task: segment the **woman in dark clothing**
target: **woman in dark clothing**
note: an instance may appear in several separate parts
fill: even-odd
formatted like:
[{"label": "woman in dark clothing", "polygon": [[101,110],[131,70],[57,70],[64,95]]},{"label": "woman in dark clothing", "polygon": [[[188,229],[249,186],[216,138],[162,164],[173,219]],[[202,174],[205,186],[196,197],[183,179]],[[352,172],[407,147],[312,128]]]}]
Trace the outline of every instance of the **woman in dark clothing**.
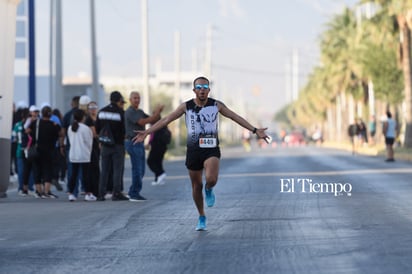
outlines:
[{"label": "woman in dark clothing", "polygon": [[152,172],[155,174],[155,179],[152,183],[152,185],[161,185],[165,183],[166,174],[163,167],[163,161],[165,153],[167,150],[167,146],[171,140],[171,133],[167,127],[163,127],[151,135],[149,143],[151,148],[148,156],[147,163]]},{"label": "woman in dark clothing", "polygon": [[51,121],[50,118],[52,114],[52,109],[48,106],[44,106],[41,111],[42,117],[37,124],[37,122],[31,122],[29,129],[32,140],[32,145],[37,145],[37,148],[39,156],[34,160],[34,175],[36,187],[36,194],[42,198],[58,198],[58,196],[50,192],[52,175],[52,170],[50,167],[53,161],[53,155],[56,143],[59,136],[60,126]]},{"label": "woman in dark clothing", "polygon": [[99,160],[100,158],[100,149],[99,145],[98,136],[95,129],[95,122],[97,118],[98,107],[96,102],[92,101],[87,105],[87,116],[85,122],[86,125],[90,127],[93,133],[93,140],[91,156],[91,160],[89,166],[89,170],[88,174],[90,183],[92,187],[92,191],[95,196],[98,196],[98,190],[100,174]]}]

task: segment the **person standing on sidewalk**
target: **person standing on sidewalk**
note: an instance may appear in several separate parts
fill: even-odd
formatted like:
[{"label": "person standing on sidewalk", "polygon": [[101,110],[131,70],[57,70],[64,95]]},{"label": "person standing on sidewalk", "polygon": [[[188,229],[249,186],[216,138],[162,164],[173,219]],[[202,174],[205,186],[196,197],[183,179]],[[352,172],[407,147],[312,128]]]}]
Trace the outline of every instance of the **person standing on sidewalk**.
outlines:
[{"label": "person standing on sidewalk", "polygon": [[88,175],[89,167],[90,163],[93,139],[93,135],[92,131],[88,126],[84,124],[85,116],[84,110],[76,109],[73,113],[73,121],[67,132],[68,138],[71,144],[69,155],[70,162],[72,163],[72,172],[68,184],[68,199],[72,202],[78,199],[73,193],[76,185],[77,178],[79,174],[79,169],[82,168],[82,181],[84,185],[86,194],[85,197],[85,201],[94,201],[97,199],[93,194],[93,187],[90,179]]},{"label": "person standing on sidewalk", "polygon": [[129,189],[128,195],[131,202],[143,201],[147,199],[140,195],[140,191],[142,190],[142,181],[145,171],[146,160],[145,157],[145,150],[143,142],[135,143],[132,140],[138,130],[145,130],[145,125],[159,120],[161,111],[163,110],[163,105],[155,107],[152,117],[145,113],[139,108],[140,102],[140,94],[136,91],[132,91],[129,97],[130,105],[125,114],[125,121],[126,135],[125,146],[128,153],[129,154],[132,167],[132,183]]},{"label": "person standing on sidewalk", "polygon": [[167,176],[164,169],[163,164],[164,156],[167,150],[167,146],[171,143],[171,133],[167,126],[166,126],[152,133],[151,132],[149,143],[150,149],[147,161],[148,166],[155,176],[155,180],[152,183],[153,186],[165,184],[165,180]]},{"label": "person standing on sidewalk", "polygon": [[[68,188],[68,179],[71,175],[72,169],[72,164],[71,164],[69,159],[70,143],[67,137],[67,131],[73,121],[73,112],[77,109],[79,108],[79,104],[80,96],[74,96],[71,101],[71,109],[67,112],[65,113],[63,117],[62,126],[64,130],[64,139],[65,137],[63,153],[66,160],[67,170],[66,169],[67,183],[67,190]],[[74,194],[77,195],[77,187]]]},{"label": "person standing on sidewalk", "polygon": [[124,112],[123,107],[125,102],[121,93],[117,91],[113,91],[110,95],[110,104],[102,108],[98,113],[95,125],[96,131],[99,135],[99,140],[101,144],[101,169],[98,201],[104,201],[109,177],[109,173],[112,169],[113,175],[113,190],[112,201],[129,200],[121,192],[121,186],[124,168],[125,152],[124,141],[125,137],[124,116]]},{"label": "person standing on sidewalk", "polygon": [[387,119],[384,121],[383,126],[383,133],[385,137],[386,150],[387,154],[386,162],[391,162],[395,161],[394,156],[393,144],[394,144],[396,136],[396,126],[397,128],[396,122],[392,117],[391,111],[387,111],[386,113]]},{"label": "person standing on sidewalk", "polygon": [[209,208],[215,205],[215,196],[213,189],[217,182],[219,170],[220,158],[220,152],[218,134],[218,113],[234,121],[266,141],[269,142],[270,138],[265,132],[266,128],[257,128],[253,126],[246,120],[227,107],[223,102],[208,97],[210,91],[209,80],[204,77],[197,77],[193,83],[193,91],[195,94],[195,98],[185,102],[178,106],[173,112],[161,119],[148,129],[143,131],[138,131],[133,141],[137,143],[143,142],[146,136],[156,131],[185,114],[186,119],[187,135],[186,168],[187,167],[192,186],[192,194],[195,205],[199,214],[198,223],[196,227],[197,232],[206,230],[206,219],[203,200],[203,181],[202,183],[203,171],[205,174],[205,189],[206,203]]},{"label": "person standing on sidewalk", "polygon": [[24,166],[27,161],[24,152],[25,147],[27,144],[27,138],[25,133],[24,126],[25,122],[29,116],[29,108],[23,108],[17,110],[18,122],[14,125],[12,133],[12,137],[15,141],[17,145],[15,158],[16,156],[17,160],[18,184],[18,194],[21,196],[28,196],[28,191],[27,186],[24,185],[23,176]]},{"label": "person standing on sidewalk", "polygon": [[41,198],[57,198],[59,197],[50,191],[51,188],[52,172],[51,164],[53,163],[53,155],[56,144],[59,137],[60,129],[59,125],[51,121],[52,111],[51,106],[44,106],[41,110],[41,119],[31,123],[28,131],[33,141],[32,146],[37,144],[38,156],[33,162],[34,168],[36,191],[37,196]]},{"label": "person standing on sidewalk", "polygon": [[369,123],[368,122],[368,127],[370,136],[371,144],[374,145],[375,145],[376,126],[376,117],[373,113],[373,115],[371,115]]},{"label": "person standing on sidewalk", "polygon": [[88,111],[88,115],[85,120],[85,124],[92,130],[93,136],[93,140],[91,156],[88,175],[90,181],[93,188],[93,195],[98,196],[100,191],[98,190],[99,186],[100,170],[100,149],[98,137],[95,126],[98,110],[98,106],[96,102],[92,101],[87,105]]}]

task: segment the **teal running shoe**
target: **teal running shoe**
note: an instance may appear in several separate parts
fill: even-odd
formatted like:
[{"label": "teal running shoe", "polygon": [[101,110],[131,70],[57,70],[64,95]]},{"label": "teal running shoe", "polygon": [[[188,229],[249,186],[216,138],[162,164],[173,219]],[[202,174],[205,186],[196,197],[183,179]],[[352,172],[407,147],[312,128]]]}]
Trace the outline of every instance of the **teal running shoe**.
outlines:
[{"label": "teal running shoe", "polygon": [[213,188],[207,189],[205,186],[205,195],[206,203],[208,207],[213,207],[215,203],[215,194],[213,192]]},{"label": "teal running shoe", "polygon": [[196,227],[196,231],[204,231],[208,230],[206,228],[206,216],[199,216],[199,218],[198,223]]}]

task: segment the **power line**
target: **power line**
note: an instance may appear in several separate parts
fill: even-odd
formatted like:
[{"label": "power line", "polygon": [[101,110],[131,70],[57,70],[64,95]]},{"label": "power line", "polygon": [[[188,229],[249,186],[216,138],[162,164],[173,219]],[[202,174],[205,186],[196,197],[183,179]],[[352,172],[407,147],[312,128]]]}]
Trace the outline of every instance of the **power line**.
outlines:
[{"label": "power line", "polygon": [[136,17],[132,17],[124,15],[118,8],[118,5],[114,4],[112,1],[112,0],[107,1],[109,2],[101,2],[104,3],[108,3],[110,7],[108,8],[112,11],[120,18],[124,21],[128,23],[135,22],[136,22]]},{"label": "power line", "polygon": [[[230,66],[217,64],[214,64],[212,65],[214,69],[218,69],[223,70],[237,72],[241,73],[256,74],[261,74],[274,76],[279,77],[283,77],[285,76],[285,72],[278,72],[266,70],[253,69],[245,68],[234,67]],[[299,73],[298,77],[305,77],[308,75],[300,73]]]}]

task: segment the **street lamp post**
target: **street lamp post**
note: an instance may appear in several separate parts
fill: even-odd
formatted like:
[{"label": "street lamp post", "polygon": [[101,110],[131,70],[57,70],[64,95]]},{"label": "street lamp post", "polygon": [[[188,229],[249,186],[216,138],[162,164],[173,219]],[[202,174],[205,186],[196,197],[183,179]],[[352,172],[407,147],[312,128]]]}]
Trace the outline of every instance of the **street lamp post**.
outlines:
[{"label": "street lamp post", "polygon": [[96,101],[97,102],[99,102],[99,82],[98,71],[97,60],[96,45],[96,41],[95,20],[95,2],[94,0],[90,0],[91,24],[91,39],[92,71],[92,99]]}]

